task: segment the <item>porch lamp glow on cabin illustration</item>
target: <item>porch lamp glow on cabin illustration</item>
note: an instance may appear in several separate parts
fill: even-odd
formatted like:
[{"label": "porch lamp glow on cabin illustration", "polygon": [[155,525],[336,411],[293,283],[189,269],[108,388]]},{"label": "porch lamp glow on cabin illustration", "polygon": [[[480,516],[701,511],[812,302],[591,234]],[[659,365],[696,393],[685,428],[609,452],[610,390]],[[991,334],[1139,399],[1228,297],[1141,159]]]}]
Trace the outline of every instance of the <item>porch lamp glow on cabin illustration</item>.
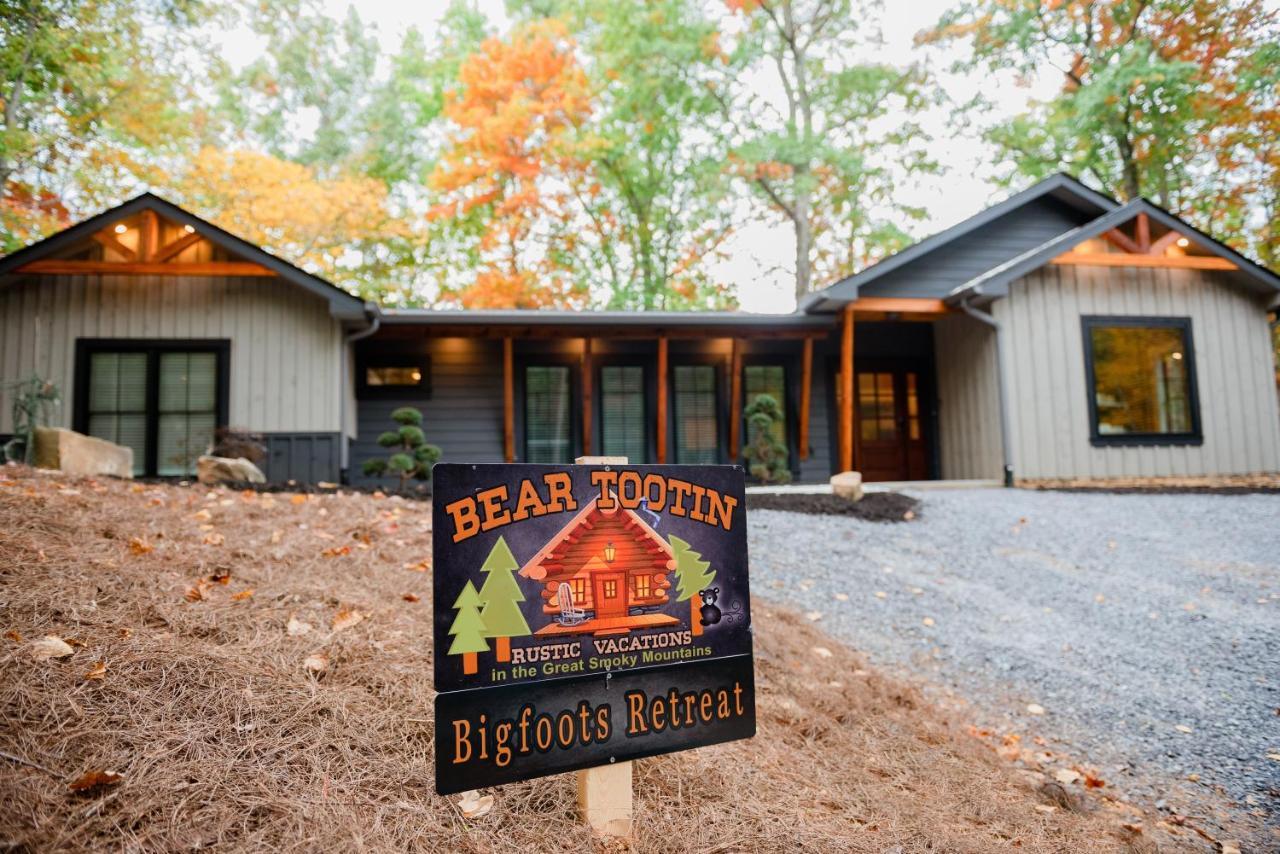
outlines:
[{"label": "porch lamp glow on cabin illustration", "polygon": [[443,794],[566,771],[616,765],[632,759],[753,736],[755,727],[743,470],[736,466],[438,464],[433,470],[435,627],[436,655],[436,789]]}]

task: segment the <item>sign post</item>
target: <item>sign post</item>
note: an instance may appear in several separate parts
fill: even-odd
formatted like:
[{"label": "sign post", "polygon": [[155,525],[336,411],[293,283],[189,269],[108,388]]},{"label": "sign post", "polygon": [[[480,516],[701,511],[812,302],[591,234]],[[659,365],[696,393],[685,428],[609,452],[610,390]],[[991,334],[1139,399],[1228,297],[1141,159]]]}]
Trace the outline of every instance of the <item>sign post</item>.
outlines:
[{"label": "sign post", "polygon": [[488,464],[438,464],[433,470],[436,790],[446,794],[578,770],[579,806],[585,819],[599,834],[628,836],[632,819],[631,760],[754,736],[755,718],[743,470],[735,466],[634,466],[617,459],[584,458],[578,465]]}]

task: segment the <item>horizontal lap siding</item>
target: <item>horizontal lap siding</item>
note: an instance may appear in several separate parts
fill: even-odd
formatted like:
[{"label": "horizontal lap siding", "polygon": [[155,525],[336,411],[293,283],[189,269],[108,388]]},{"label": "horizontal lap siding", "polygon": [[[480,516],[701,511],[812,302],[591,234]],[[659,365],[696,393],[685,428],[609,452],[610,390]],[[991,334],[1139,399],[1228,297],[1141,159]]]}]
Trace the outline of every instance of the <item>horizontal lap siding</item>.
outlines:
[{"label": "horizontal lap siding", "polygon": [[941,457],[941,476],[945,479],[989,479],[1001,477],[1003,466],[995,333],[988,325],[963,315],[947,315],[934,324],[938,396],[938,416]]},{"label": "horizontal lap siding", "polygon": [[[64,400],[53,421],[63,427],[71,427],[76,339],[90,338],[229,339],[231,344],[229,419],[233,426],[268,432],[338,431],[339,425],[338,382],[342,332],[328,312],[328,303],[276,279],[203,277],[45,276],[10,278],[0,285],[0,381],[11,382],[35,374],[58,383]],[[0,390],[0,433],[11,431],[11,398]]]},{"label": "horizontal lap siding", "polygon": [[[1007,330],[1015,475],[1020,478],[1091,478],[1236,474],[1280,471],[1280,412],[1274,380],[1272,344],[1264,305],[1211,271],[1108,267],[1047,266],[1014,283],[1008,297],[997,301],[992,308]],[[1204,443],[1200,446],[1095,447],[1091,444],[1081,319],[1085,315],[1125,315],[1190,318]]]},{"label": "horizontal lap siding", "polygon": [[431,395],[425,398],[392,400],[364,399],[357,402],[357,437],[351,447],[350,476],[355,483],[379,482],[361,475],[361,466],[366,459],[387,456],[387,451],[376,444],[377,436],[395,426],[390,417],[391,412],[400,406],[413,406],[424,414],[423,428],[429,443],[440,446],[445,461],[472,462],[503,462],[503,420],[502,343],[493,339],[425,339],[423,346],[431,361]]}]

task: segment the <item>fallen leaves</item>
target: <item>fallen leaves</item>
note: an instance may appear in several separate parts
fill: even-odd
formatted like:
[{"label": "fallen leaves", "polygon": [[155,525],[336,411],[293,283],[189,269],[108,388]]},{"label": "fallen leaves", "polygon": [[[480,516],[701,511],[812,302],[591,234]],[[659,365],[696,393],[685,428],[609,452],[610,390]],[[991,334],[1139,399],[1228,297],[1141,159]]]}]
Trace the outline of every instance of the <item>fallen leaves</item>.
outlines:
[{"label": "fallen leaves", "polygon": [[229,584],[231,579],[231,574],[230,570],[220,569],[215,571],[207,577],[209,582],[219,584],[225,586]]},{"label": "fallen leaves", "polygon": [[306,670],[314,674],[320,674],[326,671],[329,664],[329,660],[327,655],[323,653],[312,653],[304,659],[303,665]]},{"label": "fallen leaves", "polygon": [[5,633],[6,638],[17,644],[21,644],[23,641],[23,637],[17,630],[10,630]]},{"label": "fallen leaves", "polygon": [[290,503],[296,506],[297,505],[305,504],[308,500],[306,495],[300,494],[293,494],[290,499]]},{"label": "fallen leaves", "polygon": [[47,661],[51,659],[60,659],[68,657],[74,654],[74,648],[60,637],[53,635],[47,635],[41,640],[32,642],[30,646],[30,652],[33,658],[38,661]]},{"label": "fallen leaves", "polygon": [[206,578],[201,578],[196,581],[194,585],[187,590],[183,597],[189,602],[198,602],[206,600],[208,592],[213,586]]},{"label": "fallen leaves", "polygon": [[351,554],[351,547],[348,545],[344,545],[326,548],[320,553],[324,557],[332,557],[345,556]]},{"label": "fallen leaves", "polygon": [[88,681],[99,681],[104,680],[107,672],[107,664],[103,661],[97,661],[87,673],[85,673],[83,678]]},{"label": "fallen leaves", "polygon": [[95,769],[86,772],[68,784],[68,788],[73,792],[79,794],[88,794],[104,788],[120,784],[124,779],[124,775],[112,770]]},{"label": "fallen leaves", "polygon": [[1031,703],[1026,706],[1026,713],[1033,715],[1040,716],[1045,714],[1045,710],[1043,706],[1035,703]]},{"label": "fallen leaves", "polygon": [[927,627],[931,627],[935,625],[934,619],[930,617],[924,617],[922,620],[922,624]]},{"label": "fallen leaves", "polygon": [[255,592],[254,588],[247,588],[232,595],[231,598],[234,601],[244,601],[252,598]]},{"label": "fallen leaves", "polygon": [[832,651],[828,648],[819,646],[811,647],[813,653],[820,658],[831,658],[833,655]]},{"label": "fallen leaves", "polygon": [[134,555],[141,555],[149,553],[154,550],[154,545],[144,538],[136,537],[131,537],[128,544],[130,553]]},{"label": "fallen leaves", "polygon": [[1054,779],[1059,783],[1065,786],[1071,785],[1081,779],[1081,775],[1076,771],[1068,768],[1060,768],[1055,771],[1053,775]]},{"label": "fallen leaves", "polygon": [[1182,724],[1174,725],[1174,729],[1179,732],[1186,734],[1189,734],[1193,732],[1193,729],[1189,726]]},{"label": "fallen leaves", "polygon": [[457,807],[465,818],[479,818],[485,816],[491,811],[495,801],[494,796],[490,795],[481,796],[475,789],[463,793],[457,803]]},{"label": "fallen leaves", "polygon": [[416,603],[420,601],[420,597],[412,592],[403,593],[401,598],[405,601],[411,603]]},{"label": "fallen leaves", "polygon": [[223,534],[216,532],[212,532],[205,535],[203,539],[203,545],[219,546],[224,544],[225,538]]},{"label": "fallen leaves", "polygon": [[299,636],[304,635],[312,631],[313,626],[309,623],[297,619],[296,615],[291,615],[286,626],[286,631],[289,636]]},{"label": "fallen leaves", "polygon": [[1274,752],[1265,754],[1267,758],[1273,761],[1280,762],[1280,752]]},{"label": "fallen leaves", "polygon": [[431,563],[429,558],[425,558],[415,563],[405,563],[404,568],[408,570],[420,572],[425,572],[429,571],[431,567]]},{"label": "fallen leaves", "polygon": [[822,612],[814,610],[812,611],[806,612],[805,616],[809,621],[814,622],[821,620],[823,616]]},{"label": "fallen leaves", "polygon": [[333,617],[332,627],[334,631],[340,631],[354,626],[365,620],[365,615],[359,611],[354,609],[342,609]]}]

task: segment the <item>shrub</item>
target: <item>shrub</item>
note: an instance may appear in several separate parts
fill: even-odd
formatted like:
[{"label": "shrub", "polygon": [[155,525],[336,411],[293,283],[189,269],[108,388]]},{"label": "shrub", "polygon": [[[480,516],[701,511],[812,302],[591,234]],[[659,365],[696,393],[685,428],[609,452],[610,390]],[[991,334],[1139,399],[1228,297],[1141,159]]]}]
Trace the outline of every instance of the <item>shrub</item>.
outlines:
[{"label": "shrub", "polygon": [[426,442],[425,434],[421,427],[423,417],[420,411],[412,407],[399,407],[391,413],[391,418],[400,427],[379,434],[377,445],[392,451],[387,458],[369,458],[362,463],[362,471],[366,476],[379,477],[389,474],[397,476],[400,481],[399,488],[403,491],[410,480],[430,480],[431,465],[440,460],[441,448]]},{"label": "shrub", "polygon": [[745,450],[749,473],[762,483],[787,483],[791,479],[787,447],[776,435],[774,427],[783,423],[785,416],[777,400],[770,395],[760,394],[754,399],[744,412],[747,423],[748,441]]}]

